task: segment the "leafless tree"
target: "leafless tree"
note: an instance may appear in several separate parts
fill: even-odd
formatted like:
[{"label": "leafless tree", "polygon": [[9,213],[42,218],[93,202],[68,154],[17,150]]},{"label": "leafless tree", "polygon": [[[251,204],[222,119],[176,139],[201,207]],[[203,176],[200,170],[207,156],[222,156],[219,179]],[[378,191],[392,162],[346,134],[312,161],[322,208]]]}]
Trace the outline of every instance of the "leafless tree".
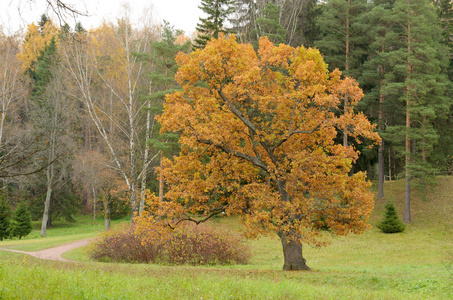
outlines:
[{"label": "leafless tree", "polygon": [[82,99],[88,115],[94,124],[110,155],[115,169],[122,177],[129,189],[130,203],[133,213],[143,209],[143,199],[144,187],[151,163],[158,158],[158,153],[151,153],[150,145],[146,142],[152,131],[151,124],[154,120],[146,111],[147,103],[141,100],[141,96],[149,90],[149,83],[146,79],[147,68],[145,63],[139,60],[134,56],[134,52],[144,52],[149,51],[150,34],[144,34],[133,29],[127,15],[118,21],[118,26],[104,24],[94,35],[87,36],[84,42],[78,40],[66,51],[65,59]]},{"label": "leafless tree", "polygon": [[17,35],[7,36],[0,31],[0,141],[0,178],[4,179],[9,178],[32,174],[43,170],[47,164],[40,161],[39,165],[31,159],[40,155],[47,147],[38,146],[40,137],[33,136],[26,123],[29,111],[26,99],[29,84],[27,78],[23,76],[21,65],[17,58],[19,51],[20,40]]}]

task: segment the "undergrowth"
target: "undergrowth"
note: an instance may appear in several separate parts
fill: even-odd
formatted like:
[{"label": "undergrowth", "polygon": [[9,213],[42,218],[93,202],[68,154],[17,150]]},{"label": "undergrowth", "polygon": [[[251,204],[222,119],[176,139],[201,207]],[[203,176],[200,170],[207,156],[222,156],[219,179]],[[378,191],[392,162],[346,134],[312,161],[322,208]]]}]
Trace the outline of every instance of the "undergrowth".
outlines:
[{"label": "undergrowth", "polygon": [[88,249],[88,253],[91,258],[98,261],[139,262],[174,264],[208,265],[221,264],[245,264],[249,261],[251,254],[250,248],[242,240],[238,235],[232,234],[223,229],[210,227],[206,225],[201,224],[199,225],[187,225],[176,229],[167,233],[161,233],[169,235],[158,240],[153,239],[154,243],[146,242],[146,234],[137,234],[133,226],[127,225],[119,226],[99,235]]}]

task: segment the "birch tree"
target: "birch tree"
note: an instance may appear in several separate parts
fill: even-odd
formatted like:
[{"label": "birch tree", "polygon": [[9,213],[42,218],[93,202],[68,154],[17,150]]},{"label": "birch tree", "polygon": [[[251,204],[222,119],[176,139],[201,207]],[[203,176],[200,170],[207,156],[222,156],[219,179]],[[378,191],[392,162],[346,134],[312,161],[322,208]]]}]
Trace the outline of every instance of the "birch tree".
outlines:
[{"label": "birch tree", "polygon": [[143,207],[142,186],[146,184],[146,178],[151,162],[157,158],[158,154],[151,154],[150,145],[146,142],[150,134],[150,124],[153,120],[143,111],[147,104],[142,101],[142,96],[149,93],[149,83],[145,75],[148,70],[145,63],[137,58],[133,53],[149,51],[149,42],[153,35],[150,28],[145,31],[134,30],[127,16],[117,21],[119,25],[104,24],[92,33],[79,36],[72,45],[66,49],[65,58],[69,70],[74,80],[87,113],[94,124],[111,158],[114,168],[124,180],[129,190],[130,205],[133,213],[140,211],[139,207]]}]

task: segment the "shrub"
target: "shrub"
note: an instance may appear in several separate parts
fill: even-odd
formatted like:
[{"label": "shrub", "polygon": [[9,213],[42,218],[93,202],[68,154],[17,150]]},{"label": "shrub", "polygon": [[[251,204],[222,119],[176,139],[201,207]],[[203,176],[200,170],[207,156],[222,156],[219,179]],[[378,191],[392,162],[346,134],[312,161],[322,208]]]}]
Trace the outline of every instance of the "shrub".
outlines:
[{"label": "shrub", "polygon": [[217,229],[204,225],[188,225],[178,228],[173,231],[163,232],[161,238],[157,240],[154,237],[152,243],[146,236],[137,234],[132,226],[117,227],[104,233],[94,241],[89,249],[89,254],[92,259],[104,261],[144,262],[176,264],[190,264],[194,265],[207,264],[223,264],[246,263],[250,257],[250,251],[238,236],[229,233],[223,230]]},{"label": "shrub", "polygon": [[32,226],[30,213],[29,213],[27,205],[23,202],[20,202],[17,207],[14,214],[11,226],[11,236],[14,237],[19,237],[20,240],[21,238],[22,237],[27,236],[32,230]]},{"label": "shrub", "polygon": [[405,230],[405,226],[401,221],[398,216],[395,209],[394,205],[390,203],[387,203],[385,207],[386,209],[384,220],[377,225],[377,229],[378,227],[382,232],[387,233],[395,233],[402,232]]},{"label": "shrub", "polygon": [[187,264],[199,265],[206,264],[232,264],[236,263],[243,264],[247,263],[250,257],[250,252],[238,236],[234,235],[223,230],[217,229],[204,225],[196,225],[190,224],[176,230],[167,243],[165,248],[166,254],[166,261],[173,264]]},{"label": "shrub", "polygon": [[9,206],[3,198],[0,198],[0,241],[1,241],[5,238],[9,237],[10,226],[10,222],[9,220],[11,212]]},{"label": "shrub", "polygon": [[158,252],[155,246],[151,245],[142,245],[140,237],[135,234],[133,226],[127,225],[119,226],[106,231],[97,238],[95,240],[91,245],[88,250],[90,257],[95,260],[102,261],[133,262],[145,262],[156,261],[158,254]]}]

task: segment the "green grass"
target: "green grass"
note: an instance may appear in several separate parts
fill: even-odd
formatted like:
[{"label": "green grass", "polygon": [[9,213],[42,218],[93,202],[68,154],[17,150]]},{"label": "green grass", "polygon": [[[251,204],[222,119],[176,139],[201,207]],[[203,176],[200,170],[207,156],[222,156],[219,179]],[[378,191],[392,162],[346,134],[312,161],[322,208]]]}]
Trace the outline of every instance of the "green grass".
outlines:
[{"label": "green grass", "polygon": [[[426,200],[414,195],[412,203],[413,222],[408,225],[405,232],[397,234],[382,234],[374,227],[362,235],[332,238],[332,244],[322,248],[304,247],[304,255],[313,272],[280,272],[283,263],[280,243],[277,238],[267,237],[249,241],[254,255],[250,264],[237,266],[215,266],[203,267],[100,263],[89,261],[82,248],[65,253],[66,258],[81,260],[81,263],[44,261],[14,253],[0,252],[0,299],[224,299],[453,299],[453,177],[442,177],[438,179],[439,185],[427,193]],[[103,227],[102,220],[91,221],[87,218],[74,225],[56,226],[50,230],[47,238],[32,237],[19,241],[0,242],[2,249],[7,243],[9,248],[24,249],[43,247],[42,240],[62,243],[67,240],[74,240],[81,236],[88,237]],[[385,190],[386,200],[376,200],[376,208],[370,220],[371,225],[375,225],[382,219],[385,201],[393,201],[401,217],[404,198],[404,181],[386,182]],[[225,226],[236,232],[240,227],[237,218],[215,220],[217,226]]]}]

